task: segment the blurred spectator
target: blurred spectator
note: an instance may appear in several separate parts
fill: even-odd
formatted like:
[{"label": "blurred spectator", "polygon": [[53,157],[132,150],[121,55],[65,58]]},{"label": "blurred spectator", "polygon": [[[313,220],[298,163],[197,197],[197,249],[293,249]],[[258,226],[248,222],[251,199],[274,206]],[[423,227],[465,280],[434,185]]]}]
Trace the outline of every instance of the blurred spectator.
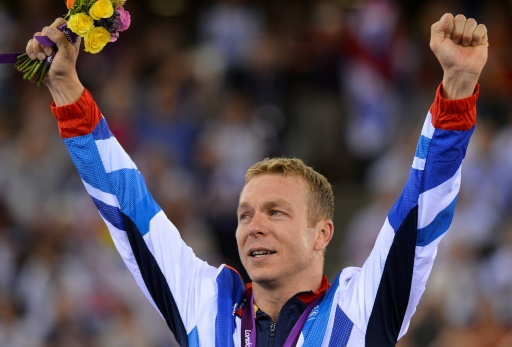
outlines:
[{"label": "blurred spectator", "polygon": [[233,68],[238,68],[246,66],[249,57],[249,53],[262,31],[263,25],[263,18],[259,12],[244,0],[218,0],[209,6],[205,6],[201,12],[198,22],[198,27],[201,40],[211,44],[219,49],[222,53],[227,62],[228,67]]},{"label": "blurred spectator", "polygon": [[213,229],[214,234],[226,263],[230,264],[245,276],[238,254],[235,236],[238,220],[235,212],[238,205],[239,194],[244,184],[246,170],[255,162],[261,159],[266,152],[263,126],[255,116],[252,102],[247,95],[239,92],[232,92],[227,95],[220,114],[205,125],[199,138],[198,147],[198,166],[201,171],[204,186],[203,199],[203,205],[204,213]]}]

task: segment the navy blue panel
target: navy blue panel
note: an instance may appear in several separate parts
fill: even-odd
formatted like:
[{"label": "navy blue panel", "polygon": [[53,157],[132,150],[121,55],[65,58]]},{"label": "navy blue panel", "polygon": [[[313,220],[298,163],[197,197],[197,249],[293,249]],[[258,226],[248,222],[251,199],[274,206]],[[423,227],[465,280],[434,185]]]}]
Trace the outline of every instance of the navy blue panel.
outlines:
[{"label": "navy blue panel", "polygon": [[366,346],[377,346],[382,347],[395,346],[398,338],[408,304],[410,294],[414,265],[417,229],[418,209],[416,205],[409,213],[396,233],[387,258],[371,315],[368,324],[365,343]]},{"label": "navy blue panel", "polygon": [[183,347],[188,347],[188,339],[186,330],[183,322],[180,316],[176,303],[168,286],[165,278],[152,254],[150,252],[140,232],[130,218],[123,214],[123,218],[130,244],[134,255],[141,272],[144,282],[150,294],[174,335],[178,343]]}]

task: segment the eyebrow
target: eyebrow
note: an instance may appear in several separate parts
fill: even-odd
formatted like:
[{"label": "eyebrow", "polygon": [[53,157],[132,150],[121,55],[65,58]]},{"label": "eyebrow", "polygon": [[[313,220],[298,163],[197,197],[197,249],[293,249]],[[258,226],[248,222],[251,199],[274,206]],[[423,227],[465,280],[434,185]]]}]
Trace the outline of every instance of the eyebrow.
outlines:
[{"label": "eyebrow", "polygon": [[[274,200],[268,201],[263,204],[264,209],[271,209],[277,207],[281,207],[286,209],[291,210],[292,208],[291,204],[287,201],[283,199],[278,199]],[[251,208],[253,208],[246,202],[241,202],[238,207],[238,210],[242,209]]]}]

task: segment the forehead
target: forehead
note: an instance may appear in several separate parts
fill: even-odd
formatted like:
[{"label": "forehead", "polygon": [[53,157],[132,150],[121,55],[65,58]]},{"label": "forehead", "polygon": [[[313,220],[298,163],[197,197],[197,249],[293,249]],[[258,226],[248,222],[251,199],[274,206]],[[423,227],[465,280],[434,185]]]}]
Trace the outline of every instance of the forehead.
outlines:
[{"label": "forehead", "polygon": [[292,202],[306,202],[308,195],[308,191],[306,182],[302,177],[295,175],[289,175],[287,176],[275,174],[262,174],[251,179],[244,187],[240,195],[240,203],[244,203],[251,202],[251,200],[282,200]]}]

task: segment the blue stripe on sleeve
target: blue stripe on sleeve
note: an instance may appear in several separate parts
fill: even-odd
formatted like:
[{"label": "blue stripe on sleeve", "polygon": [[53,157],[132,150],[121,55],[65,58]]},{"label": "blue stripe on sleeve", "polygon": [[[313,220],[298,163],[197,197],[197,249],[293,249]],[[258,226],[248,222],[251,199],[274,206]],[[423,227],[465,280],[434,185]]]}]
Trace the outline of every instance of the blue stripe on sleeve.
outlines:
[{"label": "blue stripe on sleeve", "polygon": [[420,189],[421,182],[424,172],[420,170],[412,169],[411,168],[408,179],[400,196],[392,208],[388,216],[389,223],[396,232],[399,228],[402,223],[413,207],[417,206]]},{"label": "blue stripe on sleeve", "polygon": [[102,118],[95,128],[92,133],[94,139],[97,140],[105,140],[110,138],[114,136],[113,135],[108,127],[107,123],[104,118]]},{"label": "blue stripe on sleeve", "polygon": [[446,208],[439,213],[429,225],[425,227],[418,230],[416,245],[419,246],[425,246],[429,244],[447,231],[452,221],[457,200],[457,196]]},{"label": "blue stripe on sleeve", "polygon": [[354,325],[352,321],[348,317],[338,305],[336,305],[336,309],[331,336],[329,343],[329,347],[346,347],[352,331]]},{"label": "blue stripe on sleeve", "polygon": [[[112,194],[116,195],[122,210],[125,213],[136,223],[140,231],[145,235],[149,230],[149,222],[161,209],[153,199],[148,191],[143,177],[138,170],[132,169],[122,169],[108,173],[111,185]],[[127,187],[130,189],[125,189]]]},{"label": "blue stripe on sleeve", "polygon": [[320,303],[318,308],[312,311],[302,330],[302,333],[304,337],[304,342],[303,347],[318,347],[319,341],[323,341],[330,316],[331,309],[333,305],[334,296],[339,286],[339,279],[340,273],[336,278]]},{"label": "blue stripe on sleeve", "polygon": [[230,347],[234,346],[233,341],[233,336],[235,328],[235,320],[233,314],[234,305],[241,302],[245,294],[246,289],[242,279],[234,270],[224,267],[217,277],[218,293],[218,310],[215,325],[215,347]]},{"label": "blue stripe on sleeve", "polygon": [[143,236],[149,232],[150,226],[150,222],[157,213],[161,211],[160,206],[153,200],[152,196],[148,192],[142,199],[134,209],[127,213],[127,214],[134,222]]},{"label": "blue stripe on sleeve", "polygon": [[[473,129],[466,131],[449,131],[436,129],[433,136],[434,141],[430,142],[427,147],[428,138],[422,136],[419,142],[416,155],[420,158],[427,156],[427,162],[424,171],[411,169],[408,180],[403,190],[401,195],[391,210],[388,216],[390,224],[395,231],[399,228],[405,217],[418,202],[418,196],[422,193],[438,186],[454,176],[459,168],[466,153],[467,148]],[[428,148],[428,154],[423,151]]]},{"label": "blue stripe on sleeve", "polygon": [[423,135],[422,134],[417,145],[415,156],[421,159],[425,159],[427,155],[430,146],[431,140],[431,139]]},{"label": "blue stripe on sleeve", "polygon": [[88,134],[88,135],[66,139],[64,139],[64,142],[67,147],[71,157],[83,181],[89,184],[95,188],[108,193],[112,194],[114,193],[110,187],[110,183],[106,173],[98,151],[92,134]]},{"label": "blue stripe on sleeve", "polygon": [[126,213],[133,210],[135,206],[149,194],[147,190],[143,176],[135,169],[120,169],[112,172],[108,174],[111,187],[110,189],[112,194],[116,195],[122,211]]},{"label": "blue stripe on sleeve", "polygon": [[123,223],[123,220],[121,212],[118,208],[104,203],[101,201],[91,196],[92,199],[98,209],[100,214],[110,223],[120,230],[125,230]]},{"label": "blue stripe on sleeve", "polygon": [[189,333],[188,338],[188,346],[191,347],[200,347],[198,332],[197,327],[196,327]]},{"label": "blue stripe on sleeve", "polygon": [[[97,148],[94,138],[92,134],[87,135],[71,138],[64,140],[73,161],[82,179],[93,187],[99,190],[116,196],[120,205],[120,210],[131,218],[135,223],[143,235],[149,231],[149,222],[161,209],[151,196],[147,188],[143,177],[137,169],[125,169],[117,170],[107,174]],[[95,136],[104,135],[109,131],[106,122],[102,120],[94,131]],[[107,218],[107,214],[103,217]]]},{"label": "blue stripe on sleeve", "polygon": [[436,129],[428,154],[427,161],[425,168],[425,179],[421,188],[421,193],[436,187],[443,183],[452,177],[459,168],[465,156],[468,144],[474,128],[468,131],[449,131]]}]

